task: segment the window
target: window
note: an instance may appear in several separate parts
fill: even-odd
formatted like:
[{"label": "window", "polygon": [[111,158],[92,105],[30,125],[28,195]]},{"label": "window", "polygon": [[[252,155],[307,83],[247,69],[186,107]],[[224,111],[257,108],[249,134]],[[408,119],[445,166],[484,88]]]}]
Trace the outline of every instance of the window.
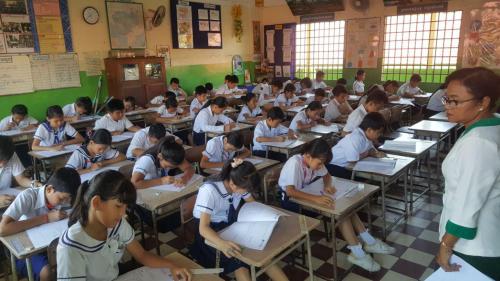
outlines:
[{"label": "window", "polygon": [[325,73],[325,80],[336,80],[342,76],[344,49],[344,39],[345,21],[331,21],[329,22],[323,22],[303,24],[298,24],[296,30],[296,59],[295,64],[296,66],[295,77],[301,78],[308,77],[314,80],[316,71],[321,70]]},{"label": "window", "polygon": [[455,11],[453,12],[445,12],[409,15],[389,16],[385,17],[385,32],[384,55],[382,62],[382,81],[390,80],[407,81],[413,73],[421,74],[422,82],[431,83],[443,83],[447,75],[456,69],[458,52],[462,11]]}]

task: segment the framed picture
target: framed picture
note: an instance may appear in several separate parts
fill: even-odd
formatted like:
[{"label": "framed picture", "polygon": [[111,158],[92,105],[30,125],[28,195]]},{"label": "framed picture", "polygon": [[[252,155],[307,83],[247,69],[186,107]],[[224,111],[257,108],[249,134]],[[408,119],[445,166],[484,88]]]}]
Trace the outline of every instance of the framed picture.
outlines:
[{"label": "framed picture", "polygon": [[143,11],[143,7],[142,3],[124,2],[106,1],[106,6],[109,34],[111,49],[146,49],[146,42],[144,18]]}]

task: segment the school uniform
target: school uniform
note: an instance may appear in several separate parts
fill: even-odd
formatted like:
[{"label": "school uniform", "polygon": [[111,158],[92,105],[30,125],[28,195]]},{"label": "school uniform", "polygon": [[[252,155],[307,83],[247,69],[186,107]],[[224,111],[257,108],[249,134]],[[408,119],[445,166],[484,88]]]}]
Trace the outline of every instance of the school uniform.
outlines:
[{"label": "school uniform", "polygon": [[[134,149],[141,149],[145,151],[155,145],[149,141],[148,135],[150,127],[146,127],[146,128],[140,130],[134,133],[134,135],[128,148],[127,147],[126,157],[129,159],[133,159],[135,158],[132,153]],[[166,132],[165,136],[172,136],[174,137],[176,141],[181,140],[178,137],[173,135],[168,132]]]},{"label": "school uniform", "polygon": [[[260,143],[257,140],[258,137],[274,137],[288,134],[289,129],[281,124],[274,128],[269,127],[266,120],[262,120],[257,123],[254,131],[253,144],[252,150],[254,155],[261,157],[266,157],[267,146]],[[284,154],[278,153],[272,151],[268,151],[267,154],[268,158],[273,159],[280,161],[282,160],[286,160],[286,156]]]},{"label": "school uniform", "polygon": [[165,99],[166,98],[162,95],[158,95],[160,96],[157,96],[152,99],[151,98],[150,104],[157,105],[163,104],[163,103]]},{"label": "school uniform", "polygon": [[446,94],[446,90],[444,89],[439,89],[431,96],[428,103],[426,107],[426,110],[430,111],[435,114],[445,111],[445,108],[442,102],[442,97]]},{"label": "school uniform", "polygon": [[57,280],[72,280],[105,281],[117,279],[119,272],[118,265],[126,248],[134,239],[135,234],[133,229],[123,217],[116,226],[107,230],[108,235],[105,241],[96,240],[87,233],[78,221],[70,227],[61,235],[57,249]]},{"label": "school uniform", "polygon": [[313,89],[317,89],[319,88],[323,89],[327,87],[326,83],[323,81],[319,81],[315,79],[313,79],[312,82],[312,87]]},{"label": "school uniform", "polygon": [[233,94],[239,91],[240,90],[236,87],[229,89],[227,85],[223,85],[216,91],[215,95],[228,95]]},{"label": "school uniform", "polygon": [[186,95],[185,91],[181,88],[179,86],[179,88],[175,90],[169,86],[168,89],[168,91],[172,92],[176,94],[176,97],[182,96],[186,97]]},{"label": "school uniform", "polygon": [[223,114],[214,114],[211,109],[211,106],[208,106],[200,111],[196,117],[194,122],[193,129],[193,140],[196,145],[201,145],[205,144],[205,132],[209,131],[222,132],[224,131],[224,125],[215,125],[219,122],[223,124],[228,124],[233,122],[233,120]]},{"label": "school uniform", "polygon": [[109,114],[106,114],[98,120],[96,121],[95,125],[94,130],[101,129],[105,129],[111,132],[119,131],[122,132],[134,126],[125,116],[121,119],[117,121],[113,120]]},{"label": "school uniform", "polygon": [[439,230],[440,240],[446,232],[459,238],[453,249],[455,253],[485,274],[489,275],[494,280],[500,280],[500,244],[498,238],[500,227],[499,213],[500,199],[500,118],[491,118],[478,121],[467,128],[449,152],[442,164],[442,170],[445,181],[445,191],[443,197],[443,208],[440,221]]},{"label": "school uniform", "polygon": [[[29,219],[46,214],[53,208],[47,205],[45,197],[45,186],[38,188],[29,188],[17,195],[15,200],[10,205],[4,213],[3,216],[11,218],[16,221]],[[39,274],[43,267],[48,264],[48,261],[46,253],[41,253],[30,257],[35,280],[39,280]],[[16,260],[16,267],[18,272],[24,278],[27,274],[27,267],[24,259]]]},{"label": "school uniform", "polygon": [[[31,125],[35,125],[38,124],[38,121],[32,117],[28,115],[25,116],[24,119],[19,122],[19,124],[15,123],[13,119],[12,115],[11,115],[4,118],[0,121],[0,131],[14,130],[21,129],[25,128]],[[8,128],[9,123],[12,123],[16,125],[13,128],[9,129]]]},{"label": "school uniform", "polygon": [[163,105],[157,109],[157,113],[160,114],[160,117],[168,118],[172,118],[178,116],[179,114],[183,114],[184,110],[182,108],[178,107],[176,111],[172,113],[168,112],[168,111],[165,105]]},{"label": "school uniform", "polygon": [[240,152],[244,150],[244,147],[243,147],[236,151],[228,152],[224,150],[224,140],[225,136],[220,136],[213,138],[207,142],[205,150],[201,153],[209,159],[209,162],[225,162],[231,159],[235,156],[236,152]]},{"label": "school uniform", "polygon": [[0,190],[13,187],[12,184],[12,178],[21,175],[24,171],[25,169],[16,153],[14,152],[12,156],[3,167],[0,167]]},{"label": "school uniform", "polygon": [[353,88],[354,94],[359,93],[364,93],[365,91],[365,86],[363,81],[361,81],[355,80],[353,84]]},{"label": "school uniform", "polygon": [[164,177],[168,175],[169,169],[160,167],[157,159],[152,155],[148,154],[144,154],[135,162],[132,173],[139,173],[144,175],[144,180],[149,180]]},{"label": "school uniform", "polygon": [[289,197],[286,193],[287,186],[294,186],[295,189],[301,191],[310,184],[328,174],[327,168],[323,165],[319,170],[313,170],[308,168],[304,160],[303,155],[297,154],[288,159],[282,168],[278,182],[280,188],[281,194],[280,198],[282,207],[295,212],[299,212],[299,205],[295,203],[289,201]]},{"label": "school uniform", "polygon": [[74,117],[78,115],[79,115],[76,109],[76,107],[75,103],[73,103],[65,105],[62,109],[65,117]]},{"label": "school uniform", "polygon": [[349,114],[345,127],[343,129],[344,132],[351,132],[359,126],[364,118],[368,113],[365,108],[364,104],[360,104],[356,109]]},{"label": "school uniform", "polygon": [[197,114],[197,113],[192,110],[194,109],[198,109],[198,113],[199,112],[205,103],[201,103],[197,98],[194,98],[191,103],[190,106],[190,116],[191,118],[195,118]]},{"label": "school uniform", "polygon": [[251,117],[256,117],[262,114],[262,112],[261,108],[257,106],[257,107],[252,110],[246,105],[241,109],[241,111],[238,116],[237,120],[238,122],[242,122],[246,121],[246,119],[245,114],[251,115],[249,116]]},{"label": "school uniform", "polygon": [[398,97],[399,96],[403,96],[406,92],[407,93],[414,95],[421,93],[423,91],[418,87],[411,87],[410,82],[407,82],[400,86],[400,87],[397,92]]},{"label": "school uniform", "polygon": [[253,88],[252,93],[255,94],[262,95],[262,94],[266,95],[270,95],[271,93],[271,87],[269,84],[265,83],[261,83],[259,84]]},{"label": "school uniform", "polygon": [[[211,182],[207,181],[199,189],[195,205],[193,211],[193,215],[195,219],[196,229],[199,229],[199,223],[202,213],[210,214],[210,227],[216,232],[221,230],[234,223],[237,219],[237,214],[239,210],[244,203],[244,199],[248,199],[252,196],[248,193],[241,194],[235,193],[229,194],[222,181],[216,182]],[[194,243],[190,248],[190,253],[203,267],[210,268],[215,267],[216,259],[216,250],[212,247],[205,244],[205,240],[198,231],[196,231]],[[224,254],[220,254],[220,267],[224,268],[224,274],[228,274],[242,267],[249,267],[235,258],[227,258]]]},{"label": "school uniform", "polygon": [[336,145],[332,147],[332,151],[333,157],[327,167],[331,175],[338,177],[350,179],[351,172],[344,168],[351,162],[356,162],[360,160],[360,155],[370,150],[374,149],[373,143],[367,138],[365,133],[362,129],[358,127],[339,141]]},{"label": "school uniform", "polygon": [[339,102],[335,99],[332,99],[328,104],[325,110],[325,120],[330,122],[333,121],[334,121],[342,115],[339,108],[341,106]]},{"label": "school uniform", "polygon": [[298,123],[299,121],[304,125],[309,124],[314,121],[308,117],[307,114],[306,110],[302,110],[295,115],[290,124],[289,129],[293,130],[294,132],[298,132]]},{"label": "school uniform", "polygon": [[291,105],[299,100],[299,98],[294,95],[292,98],[288,99],[285,95],[285,93],[280,93],[282,94],[279,94],[274,103],[274,106],[279,107],[281,102],[285,104],[285,106],[291,106]]},{"label": "school uniform", "polygon": [[40,146],[51,146],[60,144],[64,142],[67,137],[74,138],[78,133],[68,122],[64,122],[60,127],[56,129],[52,128],[48,122],[42,122],[38,127],[34,135],[34,139],[40,140]]},{"label": "school uniform", "polygon": [[113,148],[109,148],[102,154],[98,154],[93,157],[89,153],[87,145],[82,145],[76,150],[72,153],[65,166],[66,167],[76,169],[74,170],[86,169],[90,168],[93,163],[96,163],[117,158],[119,155],[119,151]]}]

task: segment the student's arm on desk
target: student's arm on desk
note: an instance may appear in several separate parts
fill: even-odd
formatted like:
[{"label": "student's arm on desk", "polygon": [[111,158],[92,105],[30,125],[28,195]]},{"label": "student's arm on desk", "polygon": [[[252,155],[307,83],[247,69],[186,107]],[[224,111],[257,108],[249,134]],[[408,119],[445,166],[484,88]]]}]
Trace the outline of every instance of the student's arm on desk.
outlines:
[{"label": "student's arm on desk", "polygon": [[237,156],[234,157],[238,158],[243,159],[247,158],[251,156],[251,151],[247,148],[243,146],[243,150],[237,153]]},{"label": "student's arm on desk", "polygon": [[380,151],[375,148],[374,148],[369,151],[367,156],[363,157],[364,158],[368,156],[370,156],[378,158],[382,158],[386,157],[386,154],[384,152]]},{"label": "student's arm on desk", "polygon": [[74,138],[75,139],[69,140],[67,140],[62,143],[63,147],[67,145],[78,144],[80,144],[84,142],[84,139],[80,133],[77,133]]},{"label": "student's arm on desk", "polygon": [[330,174],[328,172],[324,177],[323,175],[324,189],[325,193],[330,194],[334,194],[336,191],[335,187],[332,184],[332,178]]},{"label": "student's arm on desk", "polygon": [[65,145],[61,144],[50,146],[40,146],[41,141],[38,139],[34,139],[32,145],[32,150],[35,151],[48,151],[46,150],[53,151],[59,151],[63,149]]},{"label": "student's arm on desk", "polygon": [[134,126],[127,128],[127,131],[134,132],[136,132],[142,129],[141,127],[137,126]]},{"label": "student's arm on desk", "polygon": [[208,157],[204,155],[203,154],[200,163],[200,167],[204,169],[217,168],[222,168],[224,164],[224,162],[210,162]]},{"label": "student's arm on desk", "polygon": [[295,186],[287,186],[286,188],[286,192],[287,196],[294,198],[301,199],[308,201],[313,202],[320,205],[329,206],[333,206],[333,200],[331,197],[324,195],[316,195],[310,194],[300,191],[295,188]]},{"label": "student's arm on desk", "polygon": [[237,256],[237,254],[241,253],[241,248],[235,243],[231,241],[227,241],[221,238],[220,237],[217,232],[214,231],[210,226],[210,214],[201,212],[199,228],[200,235],[210,242],[215,245],[217,249],[223,252],[225,256],[229,258]]},{"label": "student's arm on desk", "polygon": [[188,270],[184,268],[179,267],[172,261],[164,257],[159,256],[149,252],[144,249],[137,240],[134,240],[127,245],[127,250],[133,257],[137,261],[145,266],[153,268],[167,268],[171,271],[173,279],[176,281],[182,280],[187,281],[191,281],[191,276]]},{"label": "student's arm on desk", "polygon": [[139,158],[145,151],[145,150],[140,148],[136,148],[132,150],[132,155],[137,158]]},{"label": "student's arm on desk", "polygon": [[300,130],[304,130],[312,128],[312,127],[316,126],[316,121],[313,121],[307,124],[305,124],[301,121],[297,121],[297,128]]},{"label": "student's arm on desk", "polygon": [[185,160],[179,165],[179,169],[181,169],[184,173],[182,177],[181,178],[181,182],[176,182],[176,185],[184,185],[188,183],[195,173],[195,170],[191,164],[186,160]]},{"label": "student's arm on desk", "polygon": [[[31,186],[32,180],[24,176],[22,175],[24,174],[19,174],[21,175],[15,176],[15,179],[18,185],[22,187],[29,187]],[[39,186],[40,185],[38,181],[35,181],[35,186]]]},{"label": "student's arm on desk", "polygon": [[136,172],[134,172],[131,177],[131,181],[134,185],[136,189],[143,189],[155,186],[174,183],[174,177],[168,176],[163,177],[155,179],[147,180],[144,179],[146,175]]},{"label": "student's arm on desk", "polygon": [[102,165],[103,166],[111,165],[112,164],[126,160],[126,156],[120,152],[118,152],[118,156],[114,158],[106,160],[104,160],[100,162]]},{"label": "student's arm on desk", "polygon": [[0,223],[0,236],[6,236],[21,232],[26,230],[46,223],[58,221],[66,218],[67,214],[63,211],[57,210],[53,210],[46,214],[37,216],[30,219],[24,220],[16,220],[4,214]]}]

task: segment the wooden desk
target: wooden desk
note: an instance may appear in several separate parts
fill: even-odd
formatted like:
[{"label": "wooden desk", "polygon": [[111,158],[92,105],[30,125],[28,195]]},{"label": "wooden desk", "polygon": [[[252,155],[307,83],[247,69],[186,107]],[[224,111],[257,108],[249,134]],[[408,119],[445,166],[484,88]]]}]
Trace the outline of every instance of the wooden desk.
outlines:
[{"label": "wooden desk", "polygon": [[420,94],[414,95],[415,101],[415,103],[422,106],[423,105],[427,104],[429,100],[433,93],[422,93],[424,94]]},{"label": "wooden desk", "polygon": [[[10,188],[0,189],[0,195],[11,195],[16,196],[21,192],[25,190],[27,188],[21,187],[12,187],[14,188]],[[0,217],[10,204],[3,204],[5,205],[0,204]]]},{"label": "wooden desk", "polygon": [[48,176],[47,162],[57,159],[61,159],[65,158],[67,160],[72,153],[79,148],[80,145],[70,145],[68,150],[64,150],[55,152],[49,151],[29,151],[28,154],[32,157],[33,163],[34,175],[36,179],[41,180],[40,173],[38,168],[37,161],[41,163],[45,178],[45,181],[47,181],[49,177]]},{"label": "wooden desk", "polygon": [[[350,197],[345,197],[335,200],[335,206],[333,207],[322,206],[310,201],[293,198],[289,199],[304,208],[310,209],[323,215],[330,218],[330,222],[332,234],[332,241],[331,242],[333,254],[333,279],[338,280],[337,264],[336,251],[337,253],[336,234],[336,228],[345,217],[350,215],[365,207],[368,207],[368,223],[371,228],[370,199],[380,188],[380,187],[368,184],[363,184],[364,188],[358,191]],[[337,180],[358,183],[356,182],[338,178],[334,178]]]},{"label": "wooden desk", "polygon": [[86,130],[88,128],[93,128],[95,124],[95,122],[101,118],[101,116],[96,116],[98,115],[94,116],[82,116],[79,120],[72,122],[70,122],[71,126],[75,128],[75,130],[80,131]]},{"label": "wooden desk", "polygon": [[208,138],[213,138],[221,135],[225,135],[230,133],[233,132],[241,131],[245,130],[249,130],[255,127],[256,126],[248,124],[242,123],[237,123],[236,126],[229,131],[221,131],[223,132],[215,131],[209,131],[205,132],[205,142],[209,141],[208,140]]},{"label": "wooden desk", "polygon": [[150,108],[143,109],[132,111],[125,113],[125,116],[132,122],[139,123],[143,122],[145,128],[147,125],[157,113],[157,111],[158,107],[152,107]]},{"label": "wooden desk", "polygon": [[130,145],[132,139],[135,133],[133,132],[127,131],[120,135],[114,136],[112,138],[112,146],[121,152],[125,154],[129,145]]},{"label": "wooden desk", "polygon": [[138,197],[136,203],[151,212],[152,217],[154,237],[156,244],[157,253],[160,254],[158,235],[158,220],[159,220],[177,211],[177,209],[167,211],[161,210],[169,204],[173,204],[196,194],[203,183],[203,177],[197,174],[194,174],[195,179],[186,186],[185,188],[178,192],[158,191],[151,188],[141,189],[137,190]]},{"label": "wooden desk", "polygon": [[[357,177],[375,181],[380,183],[381,191],[382,219],[383,221],[382,234],[383,238],[385,239],[387,235],[387,229],[392,229],[400,219],[408,217],[409,211],[408,209],[407,182],[410,166],[415,162],[414,158],[389,154],[388,157],[397,159],[396,164],[392,171],[387,173],[383,172],[371,172],[357,171],[353,169],[354,165],[345,167],[352,170],[352,180]],[[386,201],[386,190],[391,184],[396,182],[401,177],[403,177],[404,183],[403,190],[404,188],[404,197],[402,201],[404,202],[404,210],[391,207],[391,208],[399,210],[403,212],[401,216],[398,218],[388,227],[386,221]]]},{"label": "wooden desk", "polygon": [[93,171],[88,172],[80,175],[81,181],[82,183],[86,180],[90,180],[91,179],[102,172],[109,170],[113,170],[118,171],[125,175],[129,180],[131,175],[127,175],[132,172],[126,171],[126,167],[132,169],[135,161],[125,160],[105,166],[100,169]]},{"label": "wooden desk", "polygon": [[11,138],[15,145],[26,144],[30,145],[29,144],[32,139],[36,129],[32,129],[34,130],[29,130],[24,131],[22,130],[18,130],[2,131],[1,130],[0,135],[8,136],[11,137]]},{"label": "wooden desk", "polygon": [[185,118],[167,120],[161,123],[165,126],[166,130],[173,134],[176,132],[184,130],[191,130],[194,120],[193,118],[188,116],[189,117],[183,117]]},{"label": "wooden desk", "polygon": [[295,154],[300,153],[301,148],[307,143],[321,137],[321,136],[313,134],[299,134],[299,138],[289,145],[287,146],[275,145],[270,143],[262,142],[261,144],[266,146],[267,147],[266,156],[267,158],[267,151],[272,151],[284,154],[287,156],[287,159]]},{"label": "wooden desk", "polygon": [[288,117],[292,118],[298,113],[303,110],[306,106],[307,105],[301,105],[299,106],[295,106],[290,108],[285,111],[285,113]]},{"label": "wooden desk", "polygon": [[223,114],[233,119],[234,120],[236,120],[238,116],[239,112],[240,111],[236,109],[231,107],[227,107],[223,112]]},{"label": "wooden desk", "polygon": [[[309,233],[311,231],[320,225],[320,221],[316,219],[304,216],[305,220],[305,225],[301,227],[300,218],[302,215],[273,207],[290,215],[280,217],[279,221],[274,230],[264,250],[262,251],[244,248],[237,258],[250,266],[251,280],[256,281],[258,276],[262,275],[270,266],[274,265],[300,246],[305,245],[307,250],[309,274],[309,280],[313,280],[313,271],[311,259],[311,255]],[[259,271],[255,270],[259,267]],[[213,244],[209,242],[208,244]]]}]

